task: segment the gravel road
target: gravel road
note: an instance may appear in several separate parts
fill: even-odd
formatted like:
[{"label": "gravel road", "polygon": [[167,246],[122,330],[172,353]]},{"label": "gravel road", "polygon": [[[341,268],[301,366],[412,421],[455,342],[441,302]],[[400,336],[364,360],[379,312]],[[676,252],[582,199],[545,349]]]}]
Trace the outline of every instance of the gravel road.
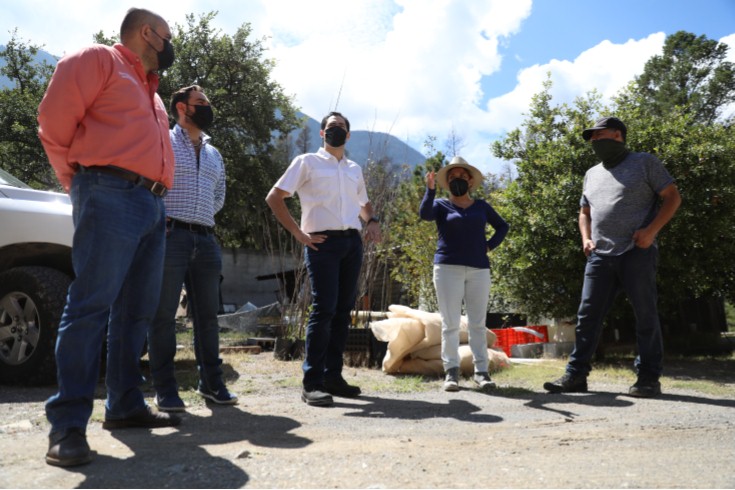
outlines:
[{"label": "gravel road", "polygon": [[233,407],[209,406],[191,396],[191,406],[180,427],[172,429],[104,431],[101,427],[103,395],[97,400],[87,436],[96,456],[92,464],[68,470],[45,465],[48,427],[42,405],[54,389],[0,386],[0,486],[6,488],[424,488],[570,488],[735,488],[735,384],[731,375],[725,382],[728,392],[723,396],[713,396],[686,389],[668,389],[668,379],[663,380],[665,395],[656,399],[637,399],[626,396],[627,385],[590,377],[590,394],[550,395],[539,389],[501,389],[489,395],[466,388],[454,394],[440,391],[441,381],[428,381],[428,391],[401,394],[380,370],[347,368],[346,377],[373,388],[358,400],[339,399],[333,408],[308,407],[299,400],[299,363],[274,361],[269,354],[260,354],[229,368],[238,375],[231,385],[241,393],[241,403]]}]

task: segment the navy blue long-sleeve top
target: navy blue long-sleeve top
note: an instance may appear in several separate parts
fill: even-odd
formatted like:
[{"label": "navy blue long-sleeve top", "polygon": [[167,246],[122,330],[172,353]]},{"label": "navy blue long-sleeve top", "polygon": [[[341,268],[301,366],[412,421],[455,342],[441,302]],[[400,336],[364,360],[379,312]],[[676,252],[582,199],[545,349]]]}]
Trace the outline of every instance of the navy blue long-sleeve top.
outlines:
[{"label": "navy blue long-sleeve top", "polygon": [[[448,199],[435,199],[436,190],[427,188],[421,203],[419,214],[422,219],[436,222],[438,233],[438,241],[434,260],[434,264],[447,264],[489,269],[489,261],[487,252],[496,248],[504,239],[509,229],[509,225],[494,209],[490,204],[483,200],[477,198],[473,204],[466,208],[457,207]],[[486,239],[486,227],[489,223],[495,231],[491,238]]]}]

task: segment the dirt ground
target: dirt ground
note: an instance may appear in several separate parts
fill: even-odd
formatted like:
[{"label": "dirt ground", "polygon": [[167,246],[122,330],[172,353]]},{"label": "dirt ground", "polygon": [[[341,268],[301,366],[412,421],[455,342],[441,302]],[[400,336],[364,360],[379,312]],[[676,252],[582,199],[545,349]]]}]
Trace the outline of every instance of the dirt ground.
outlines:
[{"label": "dirt ground", "polygon": [[[665,394],[658,399],[635,399],[625,395],[628,385],[592,375],[589,394],[545,394],[540,387],[502,387],[489,395],[470,389],[468,379],[459,393],[443,393],[440,379],[423,381],[422,390],[402,394],[399,382],[375,369],[346,368],[345,377],[364,386],[364,396],[354,400],[339,399],[333,408],[308,407],[299,400],[299,362],[278,362],[267,352],[229,364],[230,384],[241,396],[239,405],[232,407],[208,406],[191,393],[184,393],[191,406],[181,426],[172,429],[104,431],[101,427],[104,391],[100,391],[87,437],[96,456],[92,464],[70,469],[55,468],[44,464],[48,427],[42,405],[55,388],[0,387],[0,487],[9,488],[405,488],[735,488],[735,373],[724,373],[725,395],[713,396],[686,388],[672,388],[672,377],[663,380]],[[674,365],[668,367],[673,377],[707,377],[712,375],[705,363],[699,373]]]}]

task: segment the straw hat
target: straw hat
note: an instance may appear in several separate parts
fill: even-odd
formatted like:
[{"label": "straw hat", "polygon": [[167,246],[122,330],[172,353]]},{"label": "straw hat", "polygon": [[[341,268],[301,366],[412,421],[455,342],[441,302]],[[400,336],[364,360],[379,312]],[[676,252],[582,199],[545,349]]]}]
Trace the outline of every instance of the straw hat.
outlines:
[{"label": "straw hat", "polygon": [[472,190],[478,187],[482,182],[484,178],[481,172],[476,168],[467,163],[462,157],[455,156],[450,163],[439,170],[436,175],[436,181],[441,188],[448,189],[447,175],[453,168],[463,168],[468,171],[472,178],[469,189]]}]

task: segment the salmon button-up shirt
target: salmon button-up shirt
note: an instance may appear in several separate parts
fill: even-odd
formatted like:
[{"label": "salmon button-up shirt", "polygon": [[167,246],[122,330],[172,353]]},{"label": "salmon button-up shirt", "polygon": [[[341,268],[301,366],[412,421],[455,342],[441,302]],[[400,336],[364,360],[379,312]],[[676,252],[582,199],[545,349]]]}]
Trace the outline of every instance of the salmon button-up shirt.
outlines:
[{"label": "salmon button-up shirt", "polygon": [[163,102],[156,92],[159,79],[155,73],[146,73],[141,61],[135,53],[119,43],[112,47],[96,44],[64,57],[59,61],[39,108],[39,135],[50,162],[63,188],[67,191],[79,166],[112,165],[126,169],[163,184],[169,189],[173,185],[174,158],[169,136],[168,116]]}]

